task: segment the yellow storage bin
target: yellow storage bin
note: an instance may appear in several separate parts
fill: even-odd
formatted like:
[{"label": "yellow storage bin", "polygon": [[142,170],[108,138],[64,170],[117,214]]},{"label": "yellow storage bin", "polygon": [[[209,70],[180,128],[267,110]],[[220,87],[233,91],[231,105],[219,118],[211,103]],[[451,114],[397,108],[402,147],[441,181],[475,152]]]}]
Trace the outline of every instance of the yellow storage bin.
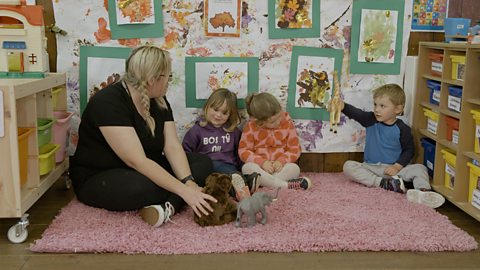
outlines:
[{"label": "yellow storage bin", "polygon": [[59,108],[57,108],[57,102],[59,99],[59,95],[64,91],[66,91],[66,88],[63,86],[58,86],[60,87],[56,87],[52,89],[51,88],[52,100],[52,106],[54,110],[59,110]]},{"label": "yellow storage bin", "polygon": [[18,153],[19,159],[20,181],[20,185],[22,186],[26,183],[27,179],[28,171],[28,151],[29,145],[28,138],[31,133],[35,131],[35,128],[25,128],[19,127],[17,131],[18,137]]},{"label": "yellow storage bin", "polygon": [[474,152],[480,154],[480,115],[480,111],[475,110],[471,110],[470,113],[472,114],[475,121],[476,122],[475,133]]},{"label": "yellow storage bin", "polygon": [[39,149],[39,165],[40,175],[44,175],[48,173],[54,168],[55,164],[55,156],[56,152],[60,147],[60,145],[56,144],[48,144],[41,146]]},{"label": "yellow storage bin", "polygon": [[477,166],[469,162],[468,161],[467,165],[470,169],[469,184],[469,189],[468,200],[471,204],[472,200],[472,195],[474,190],[476,189],[480,189],[479,187],[480,181],[480,167]]},{"label": "yellow storage bin", "polygon": [[462,82],[464,78],[465,66],[466,57],[463,55],[451,55],[450,58],[451,58],[452,66],[452,79],[455,80],[462,80]]},{"label": "yellow storage bin", "polygon": [[442,155],[446,163],[445,166],[445,181],[444,183],[445,187],[449,188],[453,190],[454,186],[455,178],[455,172],[456,156],[455,154],[445,150],[441,150]]},{"label": "yellow storage bin", "polygon": [[433,111],[429,109],[423,108],[424,114],[427,118],[427,131],[431,133],[436,134],[438,125],[439,115],[438,113]]}]

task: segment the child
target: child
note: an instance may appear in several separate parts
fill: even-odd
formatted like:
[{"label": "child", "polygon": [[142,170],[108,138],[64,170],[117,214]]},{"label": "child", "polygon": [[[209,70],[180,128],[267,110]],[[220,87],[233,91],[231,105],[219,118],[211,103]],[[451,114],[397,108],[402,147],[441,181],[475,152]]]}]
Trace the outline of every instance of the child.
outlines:
[{"label": "child", "polygon": [[241,134],[238,128],[240,121],[240,117],[237,108],[237,99],[235,94],[225,88],[221,88],[214,91],[207,100],[203,109],[203,118],[199,121],[186,133],[182,144],[184,149],[187,153],[192,152],[200,153],[209,156],[213,163],[213,172],[217,172],[231,175],[233,187],[237,193],[237,199],[241,200],[244,196],[250,196],[250,192],[255,192],[257,184],[255,175],[248,176],[246,179],[251,188],[246,187],[243,177],[238,173],[240,166],[240,161],[238,157],[238,146]]},{"label": "child", "polygon": [[363,111],[351,105],[341,102],[342,112],[348,117],[357,121],[366,128],[366,139],[363,163],[355,161],[346,161],[343,167],[344,173],[355,181],[369,187],[378,187],[403,194],[406,190],[403,182],[413,182],[414,190],[407,190],[407,200],[434,208],[441,206],[445,200],[440,194],[431,191],[426,167],[420,164],[410,164],[414,155],[414,143],[410,127],[401,120],[397,119],[397,115],[402,115],[405,103],[405,94],[402,88],[395,84],[387,84],[374,90],[373,96],[374,100],[374,112]]},{"label": "child", "polygon": [[298,137],[293,123],[288,113],[283,111],[277,99],[272,95],[268,93],[256,93],[248,96],[245,101],[250,120],[244,127],[239,146],[239,154],[240,158],[245,164],[242,168],[243,174],[248,174],[256,172],[260,174],[259,185],[276,188],[281,187],[292,189],[300,189],[307,190],[311,185],[310,181],[307,177],[298,178],[300,173],[300,168],[295,163],[300,156],[301,150]]}]

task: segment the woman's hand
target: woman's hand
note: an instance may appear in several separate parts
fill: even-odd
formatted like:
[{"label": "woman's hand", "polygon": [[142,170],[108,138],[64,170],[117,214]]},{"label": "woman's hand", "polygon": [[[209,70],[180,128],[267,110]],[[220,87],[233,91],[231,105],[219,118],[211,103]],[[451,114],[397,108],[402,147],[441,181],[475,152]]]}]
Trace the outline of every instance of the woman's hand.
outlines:
[{"label": "woman's hand", "polygon": [[185,188],[181,195],[182,199],[190,206],[198,217],[200,217],[203,215],[209,215],[210,212],[214,212],[212,208],[207,200],[211,201],[216,203],[217,201],[215,198],[198,190],[196,187],[188,186],[190,185],[185,185]]},{"label": "woman's hand", "polygon": [[191,180],[188,181],[184,184],[195,189],[199,191],[202,191],[202,187],[198,186],[197,183]]}]

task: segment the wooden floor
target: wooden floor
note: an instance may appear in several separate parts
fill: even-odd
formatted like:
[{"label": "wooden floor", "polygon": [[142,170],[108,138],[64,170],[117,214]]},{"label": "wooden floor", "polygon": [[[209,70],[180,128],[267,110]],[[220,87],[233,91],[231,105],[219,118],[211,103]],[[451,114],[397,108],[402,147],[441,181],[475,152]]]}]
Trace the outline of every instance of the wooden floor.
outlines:
[{"label": "wooden floor", "polygon": [[[0,231],[3,235],[0,239],[0,270],[24,269],[35,270],[47,269],[51,270],[60,269],[104,270],[109,269],[191,269],[195,270],[208,269],[246,270],[251,269],[384,269],[480,269],[480,251],[459,253],[451,252],[425,253],[415,252],[342,252],[307,253],[290,253],[284,254],[272,253],[219,254],[170,256],[154,255],[89,254],[44,254],[32,253],[27,249],[34,239],[38,239],[58,212],[73,196],[72,190],[66,190],[63,181],[59,180],[28,212],[30,216],[29,236],[26,242],[21,244],[11,244],[6,237],[6,233],[9,227],[16,223],[19,219],[0,219]],[[437,210],[449,217],[453,223],[466,231],[480,241],[480,223],[464,213],[450,203],[446,204]]]}]

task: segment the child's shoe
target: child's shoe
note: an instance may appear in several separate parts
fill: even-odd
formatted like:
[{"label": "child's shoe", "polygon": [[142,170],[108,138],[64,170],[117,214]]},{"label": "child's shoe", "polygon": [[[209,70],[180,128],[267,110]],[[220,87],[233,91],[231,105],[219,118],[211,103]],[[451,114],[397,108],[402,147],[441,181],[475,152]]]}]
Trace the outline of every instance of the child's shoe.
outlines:
[{"label": "child's shoe", "polygon": [[397,176],[385,176],[387,177],[383,177],[380,183],[380,187],[387,190],[392,191],[399,193],[403,193],[402,194],[406,192],[406,189],[404,184],[403,179]]},{"label": "child's shoe", "polygon": [[307,190],[312,186],[310,178],[304,177],[294,179],[288,180],[287,179],[288,189],[293,189],[298,190],[300,189]]},{"label": "child's shoe", "polygon": [[170,217],[173,216],[174,212],[174,207],[169,203],[171,202],[166,202],[164,206],[158,205],[153,205],[147,206],[139,210],[140,215],[143,220],[147,223],[154,227],[158,227],[162,225],[164,223],[168,221],[171,221]]},{"label": "child's shoe", "polygon": [[425,205],[432,208],[436,208],[441,206],[445,201],[445,198],[441,195],[435,192],[426,190],[425,191],[419,190],[411,189],[407,191],[407,200],[411,202]]},{"label": "child's shoe", "polygon": [[245,184],[247,185],[249,189],[251,194],[255,193],[259,187],[259,179],[261,175],[259,173],[253,172],[255,173],[244,175]]},{"label": "child's shoe", "polygon": [[245,183],[245,182],[241,174],[237,173],[233,173],[231,176],[232,181],[232,185],[235,191],[235,194],[237,201],[240,201],[247,197],[250,197],[251,195],[249,188]]}]

